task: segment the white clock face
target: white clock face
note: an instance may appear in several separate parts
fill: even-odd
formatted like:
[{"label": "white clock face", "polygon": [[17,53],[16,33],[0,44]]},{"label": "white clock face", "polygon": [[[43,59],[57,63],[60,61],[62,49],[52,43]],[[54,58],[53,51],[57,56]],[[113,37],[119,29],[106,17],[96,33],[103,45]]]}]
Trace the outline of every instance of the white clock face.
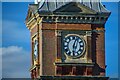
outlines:
[{"label": "white clock face", "polygon": [[83,54],[83,53],[85,49],[85,43],[83,39],[78,36],[74,35],[71,35],[64,38],[64,50],[67,55],[73,57],[74,58],[78,57]]},{"label": "white clock face", "polygon": [[38,41],[36,39],[34,42],[34,59],[37,59],[38,51]]}]

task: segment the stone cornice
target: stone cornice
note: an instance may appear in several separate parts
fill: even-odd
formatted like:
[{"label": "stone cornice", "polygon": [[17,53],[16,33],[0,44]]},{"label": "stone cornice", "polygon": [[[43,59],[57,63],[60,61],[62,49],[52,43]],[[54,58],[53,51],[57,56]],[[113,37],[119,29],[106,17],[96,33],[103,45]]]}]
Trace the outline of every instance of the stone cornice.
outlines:
[{"label": "stone cornice", "polygon": [[109,16],[109,14],[86,14],[74,15],[76,14],[72,15],[54,15],[50,14],[52,15],[40,15],[41,18],[43,18],[42,22],[49,23],[81,23],[86,24],[84,23],[91,24],[105,24]]},{"label": "stone cornice", "polygon": [[35,15],[34,13],[34,17],[33,15],[30,20],[26,21],[26,25],[29,30],[30,30],[35,26],[33,25],[40,24],[42,22],[42,18],[40,18],[38,13],[36,13]]},{"label": "stone cornice", "polygon": [[110,14],[105,13],[101,13],[100,15],[100,13],[94,14],[78,14],[80,15],[76,14],[77,15],[73,14],[75,15],[68,14],[70,15],[65,14],[67,15],[63,14],[48,14],[50,15],[46,14],[41,14],[38,13],[34,14],[33,18],[32,16],[30,20],[26,22],[26,24],[29,30],[30,29],[34,26],[32,25],[35,25],[37,22],[37,24],[44,23],[65,23],[74,24],[72,23],[76,24],[74,23],[85,24],[105,24]]}]

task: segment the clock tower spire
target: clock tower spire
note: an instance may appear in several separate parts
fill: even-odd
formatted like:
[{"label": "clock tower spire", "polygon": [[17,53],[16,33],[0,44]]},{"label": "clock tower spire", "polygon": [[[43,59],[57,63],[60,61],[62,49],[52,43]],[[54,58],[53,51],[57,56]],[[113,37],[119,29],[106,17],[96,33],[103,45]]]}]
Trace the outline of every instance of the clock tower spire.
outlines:
[{"label": "clock tower spire", "polygon": [[57,80],[61,79],[68,80],[108,80],[108,77],[105,76],[106,69],[105,60],[105,24],[110,14],[110,12],[97,0],[97,2],[94,2],[94,0],[88,0],[88,2],[81,0],[77,2],[66,2],[63,0],[59,3],[58,0],[53,0],[53,2],[50,2],[50,0],[36,0],[34,4],[30,4],[29,6],[28,13],[26,19],[26,25],[29,30],[30,30],[31,36],[31,43],[32,47],[31,54],[31,66],[30,70],[32,79],[33,78],[37,78],[49,80]]}]

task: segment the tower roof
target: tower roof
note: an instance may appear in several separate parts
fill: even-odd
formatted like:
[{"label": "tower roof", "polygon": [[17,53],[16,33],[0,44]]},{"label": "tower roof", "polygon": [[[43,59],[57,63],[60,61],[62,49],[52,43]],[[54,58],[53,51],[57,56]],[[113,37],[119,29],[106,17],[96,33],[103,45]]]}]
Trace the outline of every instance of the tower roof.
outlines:
[{"label": "tower roof", "polygon": [[111,12],[106,9],[104,5],[102,5],[102,3],[98,0],[78,0],[75,2],[75,0],[74,1],[74,2],[72,1],[67,2],[67,0],[52,0],[52,2],[49,0],[41,0],[41,1],[37,3],[39,4],[31,4],[29,5],[28,14],[26,20],[26,22],[30,20],[33,16],[34,17],[36,16],[33,14],[38,14],[40,18],[41,17],[44,17],[42,18],[43,22],[56,22],[56,18],[57,20],[57,22],[72,23],[85,23],[100,24],[104,24],[107,20]]},{"label": "tower roof", "polygon": [[[90,9],[95,11],[96,12],[100,12],[101,14],[101,12],[105,13],[109,13],[109,11],[103,6],[101,2],[98,1],[100,0],[87,0],[87,3],[86,0],[82,1],[84,0],[80,0],[76,2],[70,1],[72,2],[67,2],[64,0],[60,0],[60,2],[59,2],[56,0],[52,0],[52,2],[49,0],[41,0],[41,2],[39,2],[39,12],[56,12],[56,9],[58,12],[58,9],[62,8],[61,7],[65,8],[62,6],[65,6],[71,3],[76,3],[78,5],[82,5],[88,7]],[[72,7],[68,8],[71,9],[71,8]],[[72,9],[74,9],[73,7]]]}]

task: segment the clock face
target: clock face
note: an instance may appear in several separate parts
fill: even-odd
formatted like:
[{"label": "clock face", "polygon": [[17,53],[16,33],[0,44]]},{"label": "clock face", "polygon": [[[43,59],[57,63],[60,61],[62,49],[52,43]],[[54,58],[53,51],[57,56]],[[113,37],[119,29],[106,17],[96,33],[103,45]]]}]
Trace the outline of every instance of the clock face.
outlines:
[{"label": "clock face", "polygon": [[36,61],[38,54],[38,41],[36,39],[34,42],[34,58]]},{"label": "clock face", "polygon": [[85,49],[85,43],[83,39],[78,36],[74,35],[71,35],[64,38],[64,50],[67,55],[73,57],[73,58],[80,57],[83,53]]}]

